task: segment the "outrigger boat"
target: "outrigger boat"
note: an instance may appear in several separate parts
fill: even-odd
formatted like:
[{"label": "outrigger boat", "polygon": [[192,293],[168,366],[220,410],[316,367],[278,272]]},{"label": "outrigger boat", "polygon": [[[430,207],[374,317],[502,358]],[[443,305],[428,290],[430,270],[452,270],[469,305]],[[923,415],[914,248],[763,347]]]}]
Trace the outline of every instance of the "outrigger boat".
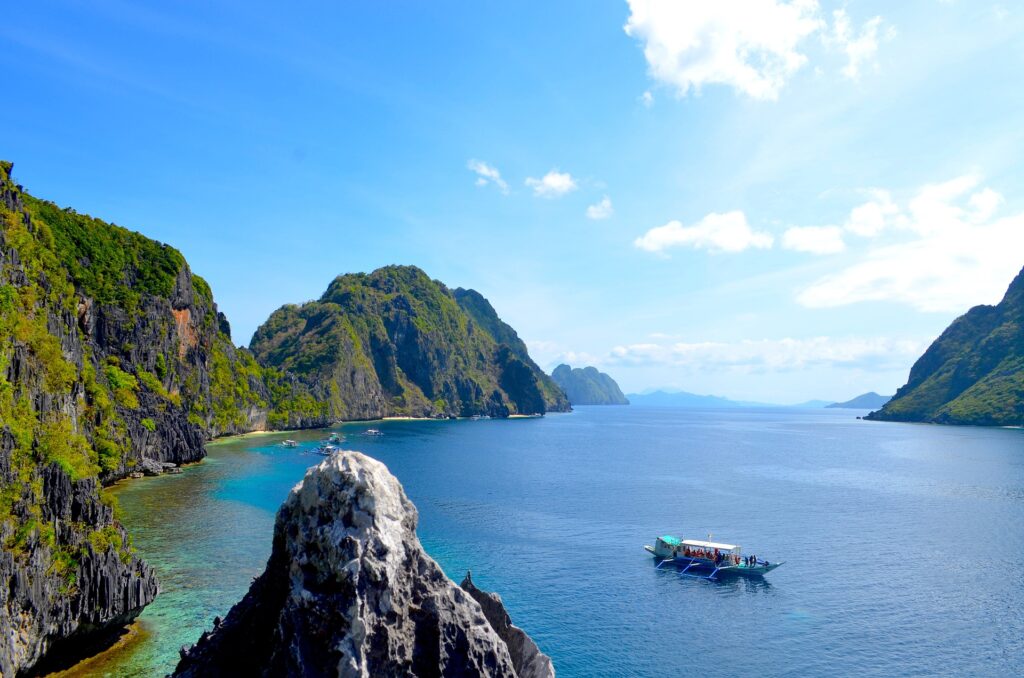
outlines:
[{"label": "outrigger boat", "polygon": [[379,429],[371,428],[364,431],[363,435],[370,436],[380,436],[385,435]]},{"label": "outrigger boat", "polygon": [[295,440],[287,439],[280,444],[284,447],[289,448],[294,448],[298,446],[298,444]]},{"label": "outrigger boat", "polygon": [[317,449],[317,453],[323,456],[329,456],[338,450],[339,448],[333,445],[329,444],[324,444]]},{"label": "outrigger boat", "polygon": [[333,444],[342,442],[342,440],[339,434],[333,431],[329,436],[327,442]]},{"label": "outrigger boat", "polygon": [[654,546],[647,545],[643,547],[659,561],[658,568],[668,564],[674,564],[683,568],[680,574],[708,579],[714,579],[723,575],[762,576],[780,566],[784,562],[771,562],[753,557],[743,557],[741,546],[700,540],[686,540],[671,536],[663,536],[656,539]]}]

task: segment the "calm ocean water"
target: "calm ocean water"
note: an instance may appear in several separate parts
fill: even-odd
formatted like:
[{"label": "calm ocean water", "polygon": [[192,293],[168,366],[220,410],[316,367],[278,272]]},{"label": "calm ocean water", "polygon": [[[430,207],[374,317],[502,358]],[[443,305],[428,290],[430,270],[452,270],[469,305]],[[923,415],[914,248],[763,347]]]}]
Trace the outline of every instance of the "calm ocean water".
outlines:
[{"label": "calm ocean water", "polygon": [[[361,450],[387,463],[420,510],[420,540],[454,580],[471,568],[478,585],[501,593],[513,618],[553,657],[559,676],[653,676],[679,673],[686,666],[703,676],[850,675],[1024,675],[1024,431],[857,422],[856,412],[829,410],[696,410],[614,407],[580,408],[572,414],[511,421],[384,422],[382,438],[359,436],[369,425],[345,425],[346,448]],[[161,676],[176,664],[178,650],[238,600],[266,563],[275,509],[316,458],[306,451],[324,433],[291,434],[304,445],[294,451],[275,446],[286,435],[258,436],[211,445],[209,459],[180,475],[129,482],[117,492],[136,546],[160,574],[163,594],[143,613],[141,634],[79,674]],[[703,539],[707,534],[786,564],[760,581],[736,580],[717,583],[683,577],[670,569],[658,570],[641,546],[663,532]]]}]

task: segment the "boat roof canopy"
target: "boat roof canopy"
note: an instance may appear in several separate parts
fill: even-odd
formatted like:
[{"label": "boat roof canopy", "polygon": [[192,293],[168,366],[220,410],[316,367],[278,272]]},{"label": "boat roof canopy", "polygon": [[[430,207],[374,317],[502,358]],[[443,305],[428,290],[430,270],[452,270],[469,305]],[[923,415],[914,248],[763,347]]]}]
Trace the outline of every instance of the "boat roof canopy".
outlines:
[{"label": "boat roof canopy", "polygon": [[661,541],[662,541],[670,546],[677,546],[681,543],[679,539],[673,536],[668,535],[660,537]]},{"label": "boat roof canopy", "polygon": [[[739,546],[735,545],[706,541],[694,540],[684,540],[680,543],[686,546],[709,549],[717,549],[721,551],[729,551],[740,548]],[[677,544],[679,543],[677,539]]]}]

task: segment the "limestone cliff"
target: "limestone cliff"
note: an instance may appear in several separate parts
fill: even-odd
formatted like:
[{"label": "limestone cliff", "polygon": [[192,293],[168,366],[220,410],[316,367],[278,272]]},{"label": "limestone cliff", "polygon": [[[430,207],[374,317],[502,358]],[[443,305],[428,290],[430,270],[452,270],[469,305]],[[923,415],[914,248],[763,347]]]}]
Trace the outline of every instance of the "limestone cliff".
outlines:
[{"label": "limestone cliff", "polygon": [[583,368],[572,368],[566,364],[560,364],[552,373],[552,378],[565,392],[573,405],[628,405],[629,401],[611,376],[590,366]]},{"label": "limestone cliff", "polygon": [[0,162],[0,546],[0,629],[0,674],[11,675],[34,666],[49,652],[83,647],[135,616],[157,594],[154,575],[133,553],[129,539],[100,493],[101,485],[138,472],[159,473],[166,467],[199,460],[205,455],[203,444],[211,437],[273,426],[310,426],[327,424],[326,410],[305,385],[279,371],[260,367],[249,352],[232,346],[227,320],[217,311],[208,284],[193,274],[179,251],[139,234],[31,196],[11,179],[12,163]]},{"label": "limestone cliff", "polygon": [[[517,676],[543,678],[555,675],[550,661],[509,619],[499,601],[469,586],[459,589],[423,550],[415,533],[418,513],[386,466],[357,452],[340,452],[310,470],[279,509],[268,567],[225,618],[184,653],[174,675],[191,677],[240,675],[437,676]],[[486,608],[476,601],[483,595]]]},{"label": "limestone cliff", "polygon": [[563,392],[531,361],[521,340],[479,293],[463,290],[452,291],[413,266],[388,266],[367,274],[348,274],[337,277],[318,301],[280,307],[255,334],[249,347],[262,364],[301,376],[308,384],[324,387],[331,414],[335,419],[357,419],[399,415],[433,417],[484,415],[537,414],[570,409]]}]

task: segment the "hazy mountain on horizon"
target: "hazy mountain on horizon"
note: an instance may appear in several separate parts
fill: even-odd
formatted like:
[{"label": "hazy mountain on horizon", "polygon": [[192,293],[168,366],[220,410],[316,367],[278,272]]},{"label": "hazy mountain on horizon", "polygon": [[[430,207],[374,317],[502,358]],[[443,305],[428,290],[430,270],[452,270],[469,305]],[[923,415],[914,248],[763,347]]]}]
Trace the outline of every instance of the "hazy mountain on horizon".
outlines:
[{"label": "hazy mountain on horizon", "polygon": [[642,406],[708,408],[802,408],[817,409],[824,408],[834,401],[814,399],[794,404],[769,403],[753,401],[733,400],[727,397],[711,395],[701,395],[677,389],[662,389],[650,388],[637,393],[631,393],[626,396],[633,405]]},{"label": "hazy mountain on horizon", "polygon": [[837,402],[826,405],[827,408],[858,409],[869,409],[874,410],[882,407],[893,397],[881,395],[873,391],[860,395],[847,401],[841,402]]}]

